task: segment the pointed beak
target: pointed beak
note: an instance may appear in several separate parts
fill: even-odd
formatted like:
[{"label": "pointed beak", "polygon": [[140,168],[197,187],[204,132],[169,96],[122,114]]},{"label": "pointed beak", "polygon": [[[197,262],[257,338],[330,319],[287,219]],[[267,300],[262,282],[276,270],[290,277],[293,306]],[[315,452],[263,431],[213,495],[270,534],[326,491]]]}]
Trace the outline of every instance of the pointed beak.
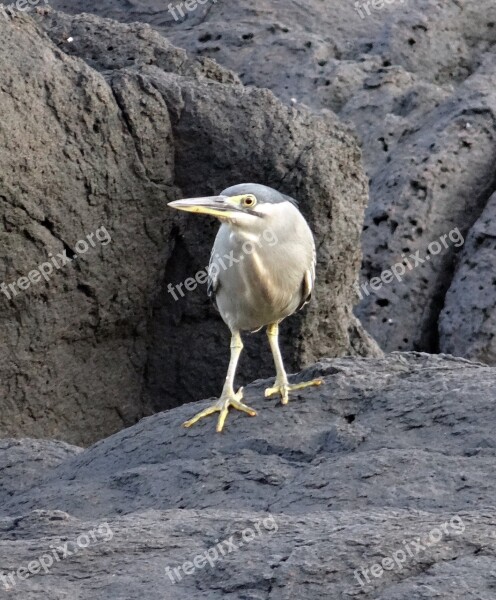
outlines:
[{"label": "pointed beak", "polygon": [[243,212],[238,197],[218,196],[212,196],[210,197],[204,197],[178,200],[169,203],[168,206],[180,210],[194,213],[211,215],[216,217],[227,218],[234,217],[236,213]]}]

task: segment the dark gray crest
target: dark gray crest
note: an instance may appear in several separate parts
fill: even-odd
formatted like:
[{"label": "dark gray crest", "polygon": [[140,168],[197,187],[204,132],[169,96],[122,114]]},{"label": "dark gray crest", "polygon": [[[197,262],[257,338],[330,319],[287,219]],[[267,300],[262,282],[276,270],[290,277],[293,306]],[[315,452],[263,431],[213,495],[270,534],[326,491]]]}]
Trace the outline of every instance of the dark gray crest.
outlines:
[{"label": "dark gray crest", "polygon": [[298,206],[298,202],[293,198],[286,195],[272,188],[260,184],[250,183],[243,183],[228,188],[222,191],[220,195],[233,196],[247,194],[252,194],[256,197],[258,202],[263,203],[272,203],[272,204],[284,202],[286,201],[291,203],[296,206]]}]

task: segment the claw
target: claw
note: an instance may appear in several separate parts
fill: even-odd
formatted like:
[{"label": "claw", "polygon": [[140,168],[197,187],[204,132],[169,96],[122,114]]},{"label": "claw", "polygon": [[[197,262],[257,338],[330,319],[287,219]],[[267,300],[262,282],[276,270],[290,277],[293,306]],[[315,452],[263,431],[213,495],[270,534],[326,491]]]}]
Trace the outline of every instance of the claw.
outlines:
[{"label": "claw", "polygon": [[222,432],[228,413],[230,407],[234,408],[251,416],[256,416],[258,412],[241,402],[243,389],[241,388],[236,394],[223,398],[222,397],[211,406],[205,409],[197,414],[189,420],[182,424],[184,427],[189,428],[203,418],[218,412],[220,413],[217,424],[216,429],[217,432]]}]

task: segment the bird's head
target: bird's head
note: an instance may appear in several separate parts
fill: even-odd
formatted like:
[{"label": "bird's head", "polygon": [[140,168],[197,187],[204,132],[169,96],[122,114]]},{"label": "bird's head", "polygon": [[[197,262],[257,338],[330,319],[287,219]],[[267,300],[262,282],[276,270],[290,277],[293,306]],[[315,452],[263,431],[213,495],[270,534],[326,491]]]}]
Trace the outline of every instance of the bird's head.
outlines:
[{"label": "bird's head", "polygon": [[248,184],[239,184],[226,189],[217,196],[201,197],[174,201],[169,203],[170,207],[188,212],[211,215],[222,221],[228,222],[243,229],[263,229],[265,222],[277,214],[282,207],[277,205],[286,202],[296,207],[295,200],[282,194],[276,190],[263,185],[247,183]]}]

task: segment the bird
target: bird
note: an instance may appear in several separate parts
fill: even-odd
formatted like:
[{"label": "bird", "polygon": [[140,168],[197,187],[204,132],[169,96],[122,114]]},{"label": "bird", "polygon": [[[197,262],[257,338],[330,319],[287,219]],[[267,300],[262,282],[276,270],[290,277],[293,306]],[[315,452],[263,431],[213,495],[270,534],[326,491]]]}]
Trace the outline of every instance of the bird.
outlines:
[{"label": "bird", "polygon": [[209,262],[207,292],[231,333],[230,358],[226,379],[219,399],[183,424],[187,429],[203,418],[219,412],[216,432],[222,432],[230,407],[252,416],[257,416],[257,411],[243,403],[243,387],[235,393],[234,382],[239,359],[243,349],[242,332],[255,332],[265,327],[274,361],[276,374],[274,385],[265,390],[265,397],[280,396],[282,405],[288,404],[290,392],[323,384],[321,379],[295,384],[289,384],[279,345],[279,325],[283,320],[302,308],[310,301],[315,284],[316,252],[313,233],[299,209],[296,200],[270,187],[261,184],[243,183],[228,187],[218,195],[177,200],[167,204],[174,209],[216,217],[221,224],[214,242]]}]

